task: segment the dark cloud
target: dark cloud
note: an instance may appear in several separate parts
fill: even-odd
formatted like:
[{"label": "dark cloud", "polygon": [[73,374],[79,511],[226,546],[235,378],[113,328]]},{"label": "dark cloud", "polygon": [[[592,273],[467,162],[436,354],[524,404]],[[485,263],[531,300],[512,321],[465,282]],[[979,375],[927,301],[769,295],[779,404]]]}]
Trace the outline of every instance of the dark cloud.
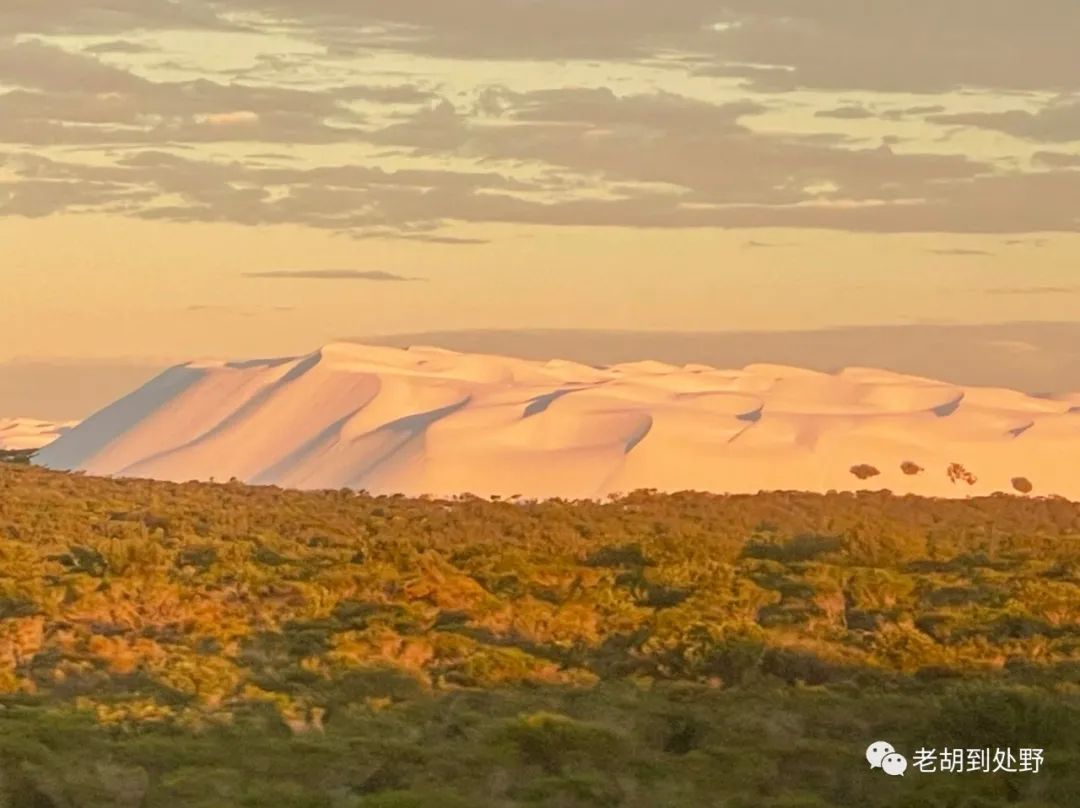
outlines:
[{"label": "dark cloud", "polygon": [[1034,112],[1023,110],[1013,110],[1001,112],[980,112],[941,114],[930,117],[930,121],[941,124],[967,126],[1003,132],[1018,137],[1044,142],[1062,142],[1080,140],[1080,97],[1061,98]]},{"label": "dark cloud", "polygon": [[289,270],[245,273],[244,276],[250,278],[275,279],[328,280],[337,280],[391,282],[421,281],[427,279],[401,275],[384,271],[368,271],[341,269],[331,269],[329,270]]},{"label": "dark cloud", "polygon": [[896,108],[883,111],[880,115],[881,119],[892,122],[902,121],[914,118],[924,118],[929,115],[946,112],[947,109],[944,105],[934,104],[932,105],[919,105],[903,108]]},{"label": "dark cloud", "polygon": [[[1061,171],[1030,174],[998,174],[962,159],[894,154],[886,149],[856,150],[754,135],[735,128],[687,138],[677,132],[608,131],[596,134],[555,122],[492,127],[462,124],[459,150],[512,160],[549,163],[554,169],[530,184],[494,172],[388,171],[368,166],[280,167],[209,161],[153,150],[132,153],[107,166],[64,163],[22,155],[8,160],[11,169],[50,201],[38,204],[39,213],[93,203],[92,190],[103,204],[135,194],[180,198],[169,205],[143,203],[132,214],[157,219],[265,224],[291,223],[350,232],[358,236],[453,240],[439,229],[454,221],[645,227],[805,227],[888,232],[1012,233],[1080,230],[1074,199],[1080,194],[1080,172]],[[542,201],[534,191],[573,192],[567,177],[584,175],[621,183],[621,196]],[[654,190],[640,182],[672,185],[676,191]],[[834,183],[822,192],[812,186],[821,182]]]},{"label": "dark cloud", "polygon": [[945,107],[941,105],[924,105],[911,107],[904,109],[898,111],[905,116],[915,116],[932,114],[945,111]]},{"label": "dark cloud", "polygon": [[80,33],[117,35],[130,32],[176,29],[283,29],[321,43],[332,56],[360,54],[383,50],[466,59],[552,60],[587,59],[647,60],[661,54],[684,54],[701,74],[740,77],[769,92],[796,88],[928,92],[970,87],[1027,91],[1080,90],[1080,71],[1076,71],[1075,32],[1080,29],[1080,5],[1073,0],[874,0],[672,0],[662,4],[651,0],[532,0],[458,0],[450,4],[422,0],[306,0],[183,0],[6,0],[0,30],[20,34]]},{"label": "dark cloud", "polygon": [[198,143],[236,141],[274,143],[326,143],[353,140],[364,117],[348,108],[345,102],[360,94],[359,87],[340,88],[341,98],[329,92],[236,83],[222,84],[204,79],[175,82],[153,82],[84,54],[70,53],[52,45],[30,41],[0,47],[0,83],[15,87],[0,96],[0,142],[52,145],[76,144],[95,145],[141,143]]},{"label": "dark cloud", "polygon": [[138,54],[151,53],[156,52],[154,48],[148,45],[127,40],[115,40],[91,45],[83,48],[83,53],[94,54]]},{"label": "dark cloud", "polygon": [[637,126],[657,130],[699,131],[706,128],[728,130],[736,129],[740,118],[768,110],[763,105],[747,101],[719,104],[694,99],[668,92],[626,95],[618,95],[608,87],[586,88],[566,88],[517,93],[492,87],[488,89],[488,99],[495,99],[499,109],[518,121],[538,123],[583,124],[593,127],[604,126]]},{"label": "dark cloud", "polygon": [[110,66],[91,56],[74,53],[33,40],[4,44],[0,40],[0,81],[18,88],[61,93],[70,92],[94,93],[129,92],[147,88],[150,83],[122,69]]},{"label": "dark cloud", "polygon": [[680,0],[662,5],[646,0],[592,0],[586,4],[572,0],[533,0],[529,2],[507,2],[503,0],[457,0],[453,3],[440,3],[423,0],[310,0],[300,8],[291,0],[226,0],[226,7],[262,13],[275,22],[314,35],[341,52],[383,48],[459,58],[540,59],[592,59],[648,57],[660,49],[689,44],[701,38],[706,25],[717,20],[722,13],[711,0]]},{"label": "dark cloud", "polygon": [[365,101],[386,104],[418,104],[430,102],[438,98],[438,94],[414,84],[380,85],[351,85],[334,90],[334,97],[342,101]]},{"label": "dark cloud", "polygon": [[[983,168],[964,157],[898,154],[887,148],[849,148],[833,139],[753,133],[740,120],[763,110],[757,103],[710,104],[665,93],[618,96],[604,88],[593,90],[567,89],[525,93],[502,92],[503,118],[518,125],[475,125],[459,112],[443,111],[438,122],[425,121],[429,138],[436,139],[435,128],[441,126],[440,145],[508,160],[528,160],[601,176],[613,181],[663,183],[688,189],[690,196],[683,201],[698,204],[756,204],[789,205],[808,202],[817,195],[806,189],[827,184],[838,186],[831,198],[887,200],[922,196],[929,191],[928,184],[977,176]],[[396,133],[388,130],[381,135],[392,139]]]},{"label": "dark cloud", "polygon": [[51,170],[53,163],[23,156],[14,157],[0,153],[0,167],[8,168],[18,176],[16,180],[0,181],[0,215],[39,218],[70,209],[110,210],[129,214],[156,197],[155,191],[104,176],[92,177],[81,177],[77,174]]},{"label": "dark cloud", "polygon": [[760,71],[749,79],[760,89],[778,91],[800,88],[836,90],[853,89],[899,92],[937,92],[970,86],[1006,90],[1064,90],[1080,88],[1080,72],[1075,70],[1075,31],[1080,29],[1080,5],[1071,0],[1038,0],[1032,3],[1018,3],[1013,0],[881,0],[868,4],[862,0],[724,0],[727,19],[737,24],[723,30],[707,48],[712,61],[699,72],[715,75],[739,75],[738,65],[781,65],[790,69]]},{"label": "dark cloud", "polygon": [[822,118],[830,118],[844,120],[851,120],[864,119],[876,117],[875,113],[861,106],[846,106],[833,109],[825,110],[821,110],[815,113],[815,117]]},{"label": "dark cloud", "polygon": [[226,0],[224,7],[257,12],[322,41],[343,53],[378,48],[460,58],[539,59],[642,59],[662,53],[691,54],[705,74],[744,77],[763,90],[805,88],[932,92],[967,86],[1022,90],[1076,89],[1080,84],[1075,58],[1075,32],[1080,29],[1080,5],[1073,0],[1036,0],[1030,4],[1007,0],[780,0],[673,0],[664,4],[648,0],[536,0],[510,3],[505,0],[460,0],[451,4],[412,0],[310,0],[299,7],[291,0]]},{"label": "dark cloud", "polygon": [[[636,97],[627,110],[599,109],[600,125],[590,125],[577,97],[563,122],[549,93],[542,104],[511,105],[497,123],[471,120],[453,110],[444,116],[444,128],[430,133],[442,146],[408,146],[415,154],[547,166],[527,182],[495,171],[386,170],[364,164],[306,167],[214,161],[157,149],[120,150],[108,165],[61,162],[25,154],[7,157],[8,170],[29,186],[20,205],[41,214],[80,206],[128,204],[133,215],[154,219],[260,224],[298,224],[347,232],[360,237],[470,243],[442,230],[452,222],[659,227],[808,227],[876,232],[1007,233],[1080,230],[1080,171],[1002,172],[961,157],[893,153],[888,147],[865,149],[818,139],[756,134],[740,126],[735,109],[713,111],[714,126],[679,128],[641,109],[647,101]],[[390,145],[402,124],[372,130],[372,137]],[[613,191],[604,197],[579,194],[600,182]],[[598,95],[602,105],[623,102]],[[542,109],[544,120],[528,120]]]},{"label": "dark cloud", "polygon": [[8,33],[19,35],[46,34],[116,35],[138,30],[237,29],[237,24],[228,22],[205,0],[72,0],[5,0],[0,15],[0,34]]},{"label": "dark cloud", "polygon": [[1032,159],[1035,163],[1052,168],[1076,168],[1080,167],[1080,153],[1068,153],[1052,151],[1039,151],[1034,154]]},{"label": "dark cloud", "polygon": [[[814,135],[755,130],[753,117],[783,106],[775,97],[758,95],[720,104],[668,92],[619,92],[607,87],[555,87],[526,92],[491,86],[443,98],[436,79],[304,83],[321,61],[383,49],[457,57],[640,59],[644,63],[664,51],[671,69],[740,76],[759,91],[795,87],[936,91],[961,86],[1024,87],[1061,62],[1057,29],[1041,11],[1020,14],[999,0],[857,4],[852,0],[675,1],[662,7],[639,0],[597,0],[587,6],[563,0],[510,4],[502,0],[463,0],[451,7],[415,0],[311,0],[300,9],[285,0],[191,1],[183,12],[167,1],[56,0],[71,16],[63,29],[114,37],[75,54],[38,39],[0,40],[0,142],[19,147],[0,188],[0,212],[38,217],[65,210],[111,210],[151,219],[309,226],[341,231],[359,238],[398,238],[440,244],[482,243],[444,231],[452,222],[661,227],[804,227],[876,232],[1007,233],[1080,230],[1080,173],[1065,150],[1039,152],[1030,173],[961,154],[922,153],[888,135],[877,146],[845,137],[842,121],[879,115],[883,120],[927,115],[938,124],[989,127],[1047,141],[1067,139],[1077,102],[1067,93],[1037,113],[947,113],[940,104],[921,104],[877,112],[882,104],[851,100],[816,114],[825,130]],[[254,30],[282,29],[320,44],[326,53],[261,55],[251,70],[180,81],[154,81],[96,57],[133,50],[167,28],[222,28],[224,13],[243,12]],[[312,166],[283,154],[282,144],[379,146],[403,163],[422,157],[426,165],[474,166],[474,170],[384,169],[362,164]],[[1032,52],[1009,84],[996,84],[1002,55],[989,59],[972,45],[1001,41]],[[55,33],[39,3],[13,6],[29,33]],[[230,144],[231,161],[197,157],[207,144]],[[918,29],[920,47],[911,53],[881,36],[913,37]],[[83,164],[47,146],[96,155]],[[1034,49],[1033,31],[1050,28],[1048,39]],[[1057,0],[1045,0],[1068,20],[1069,10]],[[551,85],[563,83],[553,68]]]}]

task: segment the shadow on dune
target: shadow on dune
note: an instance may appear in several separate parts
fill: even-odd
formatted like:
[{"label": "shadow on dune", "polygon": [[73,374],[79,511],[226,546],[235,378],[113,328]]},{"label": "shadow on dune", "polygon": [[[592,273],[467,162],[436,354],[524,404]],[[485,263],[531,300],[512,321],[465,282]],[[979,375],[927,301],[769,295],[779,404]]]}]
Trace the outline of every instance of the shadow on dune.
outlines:
[{"label": "shadow on dune", "polygon": [[77,429],[67,433],[61,449],[46,447],[37,454],[36,461],[41,465],[57,468],[79,468],[121,435],[129,431],[166,404],[173,400],[203,377],[203,372],[198,369],[180,365],[164,372],[150,382],[92,416]]}]

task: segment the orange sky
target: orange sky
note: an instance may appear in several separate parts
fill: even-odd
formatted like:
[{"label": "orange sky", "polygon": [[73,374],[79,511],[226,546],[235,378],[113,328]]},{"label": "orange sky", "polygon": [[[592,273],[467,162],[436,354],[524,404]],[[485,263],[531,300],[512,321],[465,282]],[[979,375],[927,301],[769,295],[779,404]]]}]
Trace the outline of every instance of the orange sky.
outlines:
[{"label": "orange sky", "polygon": [[300,351],[341,336],[494,327],[600,328],[657,330],[799,329],[848,324],[1076,320],[1080,305],[1080,77],[1068,31],[1080,29],[1080,6],[1071,0],[1049,0],[1039,15],[1002,0],[882,1],[851,15],[846,2],[770,0],[675,0],[660,7],[642,0],[574,6],[549,0],[524,5],[485,0],[458,3],[312,0],[299,9],[283,0],[226,0],[218,3],[111,0],[108,15],[92,0],[0,11],[0,217],[1,361],[16,357],[248,355]]}]

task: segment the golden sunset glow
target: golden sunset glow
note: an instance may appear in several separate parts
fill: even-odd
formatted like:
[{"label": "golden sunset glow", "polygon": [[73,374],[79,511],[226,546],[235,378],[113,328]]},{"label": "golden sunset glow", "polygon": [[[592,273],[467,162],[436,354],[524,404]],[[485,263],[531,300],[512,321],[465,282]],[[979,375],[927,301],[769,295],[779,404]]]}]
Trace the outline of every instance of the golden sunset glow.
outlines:
[{"label": "golden sunset glow", "polygon": [[[570,15],[560,3],[514,4],[476,0],[461,5],[316,0],[298,11],[282,0],[111,3],[108,15],[74,2],[62,16],[40,4],[20,5],[0,18],[0,278],[5,300],[0,358],[174,357],[301,352],[336,338],[468,329],[797,330],[852,325],[1066,321],[1076,319],[1080,255],[1080,113],[1071,44],[1014,4],[948,3],[881,3],[853,18],[842,3],[704,2],[593,4]],[[926,40],[918,51],[898,46],[908,33]],[[1076,5],[1053,3],[1062,18],[1075,19]],[[948,31],[962,29],[969,46],[961,50]]]}]

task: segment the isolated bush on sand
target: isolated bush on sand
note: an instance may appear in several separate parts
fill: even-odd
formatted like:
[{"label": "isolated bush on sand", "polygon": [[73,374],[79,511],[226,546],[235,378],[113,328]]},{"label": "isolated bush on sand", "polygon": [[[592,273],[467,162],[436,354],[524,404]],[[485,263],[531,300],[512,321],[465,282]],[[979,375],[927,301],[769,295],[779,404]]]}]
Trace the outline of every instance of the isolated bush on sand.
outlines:
[{"label": "isolated bush on sand", "polygon": [[850,473],[861,480],[866,480],[880,475],[880,471],[876,468],[867,464],[862,464],[851,467]]},{"label": "isolated bush on sand", "polygon": [[1023,494],[1030,494],[1033,490],[1033,485],[1026,477],[1015,477],[1011,482],[1014,489]]},{"label": "isolated bush on sand", "polygon": [[954,484],[961,481],[970,485],[977,484],[978,478],[964,467],[961,463],[951,463],[947,470],[948,477]]}]

